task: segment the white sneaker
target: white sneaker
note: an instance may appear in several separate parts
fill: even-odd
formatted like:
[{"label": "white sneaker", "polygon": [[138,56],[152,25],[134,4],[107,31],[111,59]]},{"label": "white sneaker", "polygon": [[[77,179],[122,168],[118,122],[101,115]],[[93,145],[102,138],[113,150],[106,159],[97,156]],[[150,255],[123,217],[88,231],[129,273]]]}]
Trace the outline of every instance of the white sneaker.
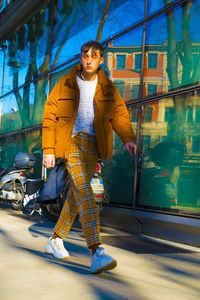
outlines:
[{"label": "white sneaker", "polygon": [[105,249],[103,247],[99,247],[96,251],[92,258],[91,262],[90,273],[95,274],[100,273],[106,270],[110,270],[116,267],[117,265],[117,261],[106,253]]},{"label": "white sneaker", "polygon": [[67,250],[65,248],[63,244],[63,240],[60,238],[58,237],[54,239],[53,238],[49,238],[48,242],[45,248],[45,252],[51,254],[55,257],[59,259],[64,259],[64,260],[69,258],[69,254]]}]

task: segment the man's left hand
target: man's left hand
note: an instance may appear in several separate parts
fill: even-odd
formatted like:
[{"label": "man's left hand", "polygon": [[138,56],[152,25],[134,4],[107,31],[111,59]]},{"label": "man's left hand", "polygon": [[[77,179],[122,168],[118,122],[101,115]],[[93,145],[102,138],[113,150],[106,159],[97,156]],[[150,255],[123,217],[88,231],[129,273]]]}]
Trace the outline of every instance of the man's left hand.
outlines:
[{"label": "man's left hand", "polygon": [[125,145],[126,148],[130,154],[135,156],[136,154],[137,148],[136,144],[130,141],[131,142],[127,142]]}]

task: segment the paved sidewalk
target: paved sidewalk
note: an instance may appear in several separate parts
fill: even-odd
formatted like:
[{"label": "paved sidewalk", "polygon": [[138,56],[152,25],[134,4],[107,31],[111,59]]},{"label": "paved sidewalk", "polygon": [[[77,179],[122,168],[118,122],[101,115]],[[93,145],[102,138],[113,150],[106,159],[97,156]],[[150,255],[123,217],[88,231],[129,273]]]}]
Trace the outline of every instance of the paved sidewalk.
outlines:
[{"label": "paved sidewalk", "polygon": [[114,270],[97,275],[89,275],[90,253],[86,246],[80,227],[75,225],[64,243],[70,254],[70,261],[60,261],[43,252],[46,243],[52,232],[54,224],[42,218],[26,216],[20,212],[16,212],[6,208],[0,208],[0,300],[53,300],[57,299],[74,300],[94,300],[98,299],[113,300],[200,300],[200,252],[195,252],[158,243],[135,235],[104,227],[102,231],[104,246],[108,252],[118,260],[118,266]]}]

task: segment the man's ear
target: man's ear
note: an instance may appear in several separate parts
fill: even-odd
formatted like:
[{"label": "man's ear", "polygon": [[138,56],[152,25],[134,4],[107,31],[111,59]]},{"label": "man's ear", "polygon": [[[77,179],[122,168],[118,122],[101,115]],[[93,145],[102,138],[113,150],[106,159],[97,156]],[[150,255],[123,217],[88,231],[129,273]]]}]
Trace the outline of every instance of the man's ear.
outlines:
[{"label": "man's ear", "polygon": [[100,60],[100,64],[101,66],[104,62],[104,57],[101,57]]}]

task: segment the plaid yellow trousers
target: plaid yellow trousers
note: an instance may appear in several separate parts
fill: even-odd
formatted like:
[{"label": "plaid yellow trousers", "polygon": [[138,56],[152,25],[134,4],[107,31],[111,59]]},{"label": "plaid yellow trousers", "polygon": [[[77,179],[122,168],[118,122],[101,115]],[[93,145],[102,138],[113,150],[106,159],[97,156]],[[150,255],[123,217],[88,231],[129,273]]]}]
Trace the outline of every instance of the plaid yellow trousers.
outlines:
[{"label": "plaid yellow trousers", "polygon": [[68,194],[59,218],[55,227],[54,232],[62,238],[66,237],[72,225],[77,213],[79,213],[79,218],[88,248],[91,248],[92,245],[101,244],[99,214],[95,199],[90,183],[95,171],[98,156],[96,136],[81,132],[72,138],[69,156],[66,165],[69,175],[70,181]]}]

